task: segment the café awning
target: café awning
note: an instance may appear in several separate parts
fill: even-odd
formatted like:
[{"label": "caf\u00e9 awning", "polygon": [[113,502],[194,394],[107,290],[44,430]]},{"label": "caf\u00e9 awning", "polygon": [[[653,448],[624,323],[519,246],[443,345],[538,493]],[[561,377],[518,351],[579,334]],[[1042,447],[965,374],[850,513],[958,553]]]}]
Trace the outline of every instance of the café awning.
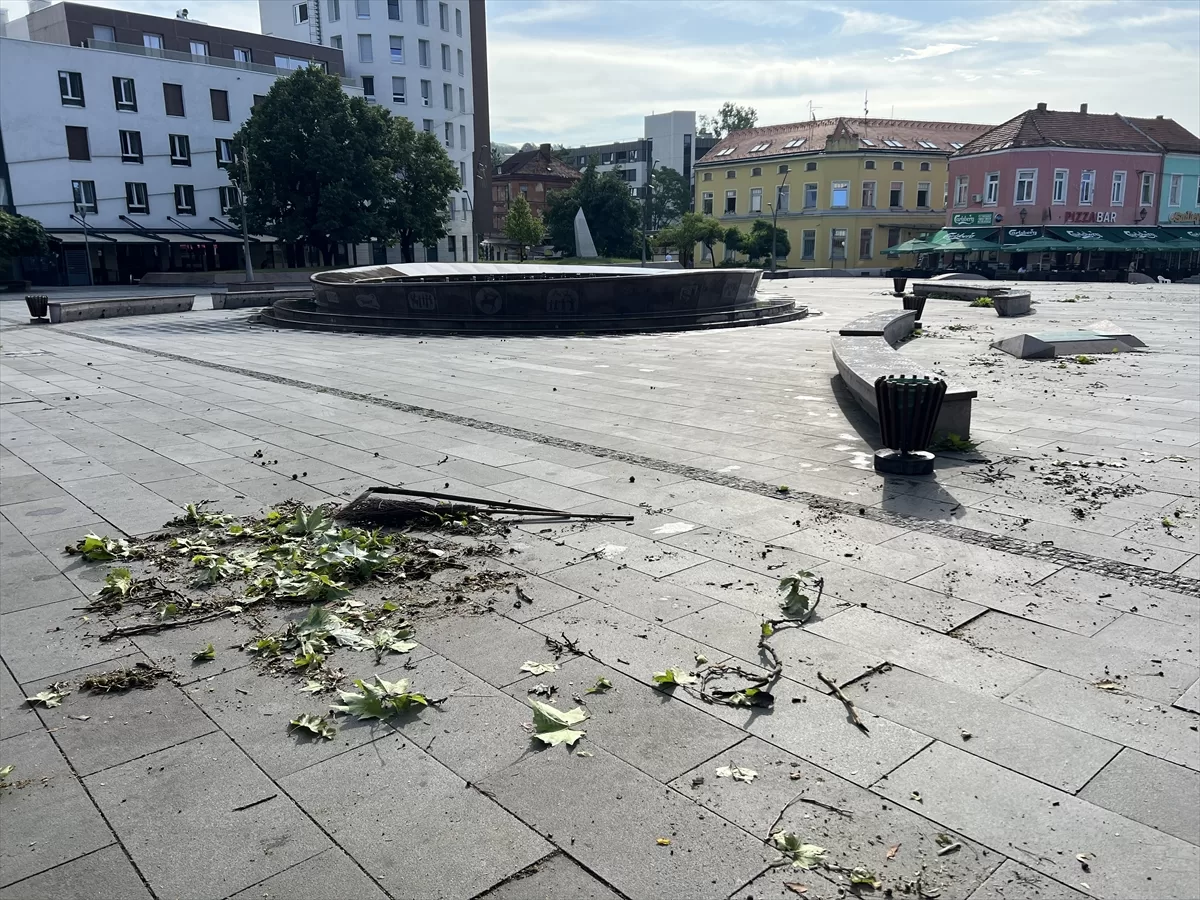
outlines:
[{"label": "caf\u00e9 awning", "polygon": [[943,229],[930,238],[931,250],[943,252],[967,252],[999,250],[999,228],[953,228]]},{"label": "caf\u00e9 awning", "polygon": [[897,255],[907,253],[915,253],[928,252],[935,249],[935,245],[931,244],[928,240],[918,238],[914,238],[884,250],[887,255]]},{"label": "caf\u00e9 awning", "polygon": [[53,239],[65,244],[83,244],[87,242],[116,243],[115,238],[89,229],[86,235],[81,231],[47,231],[48,236]]},{"label": "caf\u00e9 awning", "polygon": [[1074,249],[1070,243],[1047,234],[1042,227],[1021,227],[1002,228],[1001,237],[1001,249],[1007,252],[1041,252],[1068,251]]},{"label": "caf\u00e9 awning", "polygon": [[1172,239],[1163,249],[1176,250],[1195,250],[1200,249],[1200,228],[1164,228],[1163,231]]},{"label": "caf\u00e9 awning", "polygon": [[1089,227],[1078,227],[1066,226],[1047,229],[1048,234],[1066,243],[1065,249],[1072,251],[1094,250],[1103,251],[1119,251],[1130,248],[1123,247],[1107,239],[1103,233],[1104,229]]},{"label": "caf\u00e9 awning", "polygon": [[1164,229],[1155,227],[1104,227],[1093,229],[1099,233],[1107,240],[1117,245],[1121,250],[1162,251],[1173,249],[1170,245],[1174,242]]}]

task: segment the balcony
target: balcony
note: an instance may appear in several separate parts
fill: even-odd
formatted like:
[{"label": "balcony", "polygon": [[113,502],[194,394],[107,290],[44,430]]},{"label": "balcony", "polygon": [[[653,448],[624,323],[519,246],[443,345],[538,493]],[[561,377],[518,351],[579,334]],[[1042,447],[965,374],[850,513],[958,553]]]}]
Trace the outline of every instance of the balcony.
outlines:
[{"label": "balcony", "polygon": [[[86,45],[89,49],[93,49],[187,62],[260,73],[277,77],[285,77],[295,70],[257,63],[241,61],[219,57],[194,54],[187,52],[147,47],[140,45],[111,42],[88,38]],[[357,79],[343,76],[336,76],[343,87],[359,88]]]}]

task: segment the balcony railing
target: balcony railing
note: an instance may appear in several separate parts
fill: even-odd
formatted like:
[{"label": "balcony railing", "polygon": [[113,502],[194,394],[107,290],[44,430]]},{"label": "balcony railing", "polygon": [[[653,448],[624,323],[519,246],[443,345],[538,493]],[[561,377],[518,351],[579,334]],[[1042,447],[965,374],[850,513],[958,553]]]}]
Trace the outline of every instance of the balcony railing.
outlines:
[{"label": "balcony railing", "polygon": [[[194,54],[187,52],[156,48],[139,45],[88,39],[85,44],[88,48],[170,60],[196,63],[259,73],[280,77],[288,76],[293,69],[206,55]],[[343,87],[360,87],[358,79],[342,76],[337,76]],[[323,68],[327,65],[324,61],[313,59]]]}]

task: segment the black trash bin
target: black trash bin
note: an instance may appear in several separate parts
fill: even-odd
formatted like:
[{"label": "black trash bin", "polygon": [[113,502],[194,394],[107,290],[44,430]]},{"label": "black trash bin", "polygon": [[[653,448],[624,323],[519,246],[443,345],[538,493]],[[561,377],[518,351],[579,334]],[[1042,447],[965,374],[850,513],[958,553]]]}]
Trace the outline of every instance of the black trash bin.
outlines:
[{"label": "black trash bin", "polygon": [[874,470],[887,474],[908,475],[927,475],[933,472],[934,455],[926,450],[931,440],[947,387],[943,380],[925,376],[881,376],[875,383],[879,420],[884,447],[874,454]]},{"label": "black trash bin", "polygon": [[897,296],[903,295],[908,279],[907,277],[893,277],[894,291]]},{"label": "black trash bin", "polygon": [[46,319],[48,309],[48,295],[25,295],[25,301],[31,317],[31,322],[38,322]]},{"label": "black trash bin", "polygon": [[914,310],[916,313],[914,324],[914,328],[920,328],[923,311],[926,303],[927,297],[923,296],[919,297],[915,295],[906,295],[902,297],[902,305],[905,310]]}]

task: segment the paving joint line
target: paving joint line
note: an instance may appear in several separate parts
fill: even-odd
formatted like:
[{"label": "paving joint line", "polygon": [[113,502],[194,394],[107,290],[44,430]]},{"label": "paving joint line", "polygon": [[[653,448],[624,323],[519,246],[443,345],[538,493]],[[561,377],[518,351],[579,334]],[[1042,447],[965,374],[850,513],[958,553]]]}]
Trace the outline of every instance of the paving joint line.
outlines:
[{"label": "paving joint line", "polygon": [[776,486],[745,478],[563,438],[467,416],[245,368],[158,350],[78,332],[70,332],[70,337],[246,377],[377,406],[471,428],[618,461],[787,502],[803,502],[809,507],[866,519],[1030,559],[1049,562],[1130,583],[1192,596],[1200,596],[1200,580],[1135,564],[1102,558],[1060,547],[901,514],[796,489],[782,496]]}]

